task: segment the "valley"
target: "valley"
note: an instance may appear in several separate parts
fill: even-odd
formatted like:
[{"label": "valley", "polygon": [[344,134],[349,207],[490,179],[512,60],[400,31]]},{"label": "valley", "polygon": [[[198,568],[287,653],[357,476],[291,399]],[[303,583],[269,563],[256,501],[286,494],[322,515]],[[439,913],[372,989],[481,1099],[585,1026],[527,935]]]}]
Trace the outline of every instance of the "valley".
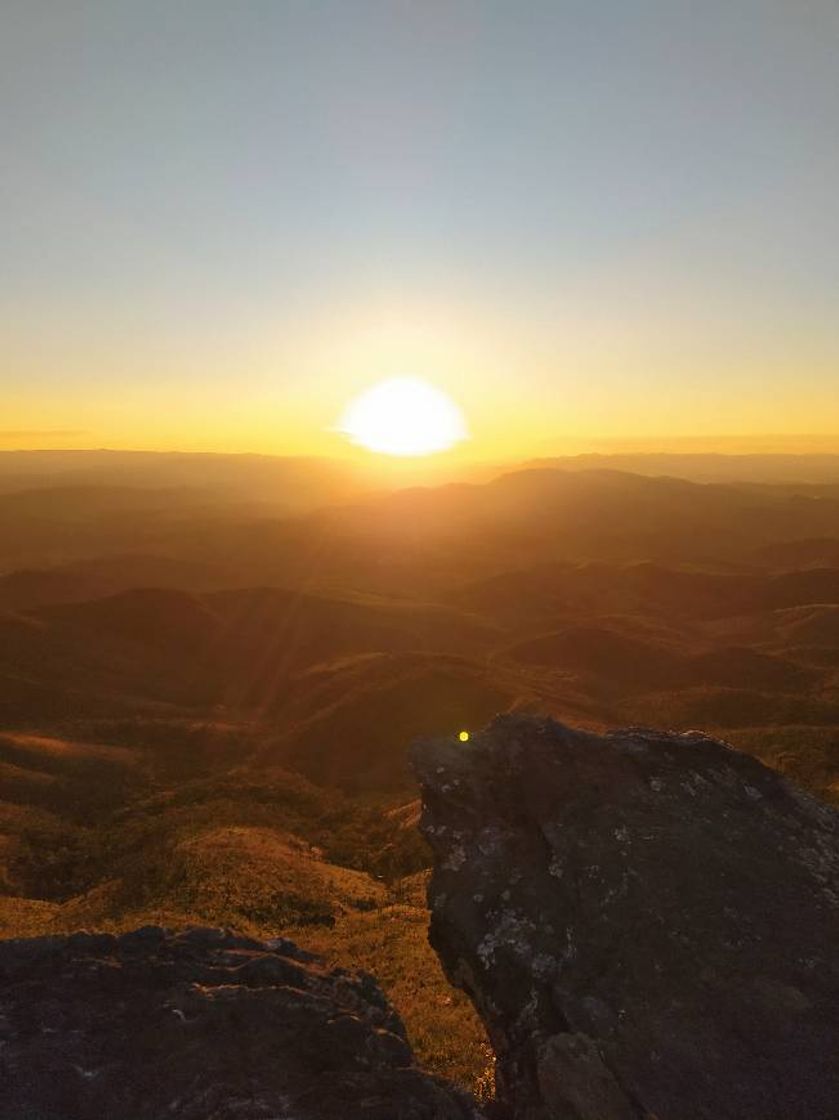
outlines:
[{"label": "valley", "polygon": [[417,829],[417,790],[407,759],[414,738],[481,728],[499,712],[537,713],[596,730],[631,725],[707,731],[753,754],[829,802],[839,803],[839,502],[835,484],[714,483],[555,467],[509,472],[487,482],[354,496],[268,516],[185,487],[119,497],[117,517],[98,482],[62,495],[61,479],[17,492],[5,476],[0,523],[0,935],[10,937],[80,929],[127,930],[147,924],[227,926],[253,937],[287,936],[343,966],[369,968],[392,997],[424,1066],[487,1096],[492,1056],[471,1005],[449,987],[426,941],[425,880],[431,856]]}]

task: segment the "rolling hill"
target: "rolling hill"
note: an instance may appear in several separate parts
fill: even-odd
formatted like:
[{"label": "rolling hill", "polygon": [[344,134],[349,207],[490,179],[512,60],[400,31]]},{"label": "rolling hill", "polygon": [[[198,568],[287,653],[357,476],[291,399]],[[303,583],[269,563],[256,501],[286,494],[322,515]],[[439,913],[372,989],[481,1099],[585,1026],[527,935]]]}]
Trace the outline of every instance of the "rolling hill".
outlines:
[{"label": "rolling hill", "polygon": [[593,728],[631,724],[711,729],[790,774],[823,798],[839,801],[839,579],[830,548],[839,538],[839,502],[830,487],[694,482],[607,470],[549,468],[515,471],[491,480],[385,493],[343,489],[334,505],[315,503],[315,481],[298,502],[242,493],[248,469],[215,490],[202,466],[144,474],[146,487],[124,487],[130,463],[100,488],[99,474],[26,476],[26,489],[0,485],[0,778],[0,929],[8,935],[96,927],[117,929],[147,922],[228,924],[263,937],[288,932],[342,965],[363,960],[385,980],[432,1067],[474,1082],[486,1073],[486,1044],[464,1004],[454,1001],[425,942],[420,873],[427,863],[405,751],[413,737],[479,728],[499,711],[530,710]]}]

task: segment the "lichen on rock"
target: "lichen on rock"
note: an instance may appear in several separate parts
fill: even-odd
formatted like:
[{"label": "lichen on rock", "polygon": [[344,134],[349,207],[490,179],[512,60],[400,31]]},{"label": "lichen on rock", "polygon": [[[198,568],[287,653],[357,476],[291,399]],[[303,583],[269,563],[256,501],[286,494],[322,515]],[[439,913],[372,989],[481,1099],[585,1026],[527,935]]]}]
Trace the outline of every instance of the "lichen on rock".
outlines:
[{"label": "lichen on rock", "polygon": [[7,1120],[298,1120],[477,1120],[478,1112],[470,1097],[416,1067],[403,1024],[371,976],[327,967],[320,959],[282,938],[263,943],[221,930],[197,928],[177,933],[147,926],[119,937],[89,933],[0,942],[0,1119]]},{"label": "lichen on rock", "polygon": [[839,1110],[839,814],[804,794],[762,763],[698,732],[675,734],[635,728],[599,735],[531,715],[501,716],[466,744],[449,738],[418,742],[411,753],[423,795],[422,829],[435,855],[435,870],[429,885],[430,938],[450,978],[471,996],[496,1050],[499,1107],[518,1120],[836,1120]]}]

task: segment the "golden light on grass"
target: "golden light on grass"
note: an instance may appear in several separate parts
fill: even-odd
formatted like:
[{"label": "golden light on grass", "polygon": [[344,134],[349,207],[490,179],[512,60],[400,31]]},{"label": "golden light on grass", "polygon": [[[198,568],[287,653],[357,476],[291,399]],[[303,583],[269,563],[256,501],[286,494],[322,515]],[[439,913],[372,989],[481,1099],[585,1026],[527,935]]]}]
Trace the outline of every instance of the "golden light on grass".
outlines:
[{"label": "golden light on grass", "polygon": [[469,741],[470,736],[469,732],[465,730],[460,730],[458,737],[461,742],[465,742]]},{"label": "golden light on grass", "polygon": [[459,406],[445,393],[422,379],[411,377],[395,377],[381,381],[350,402],[337,426],[351,441],[372,451],[395,456],[424,456],[445,450],[467,438],[466,422]]}]

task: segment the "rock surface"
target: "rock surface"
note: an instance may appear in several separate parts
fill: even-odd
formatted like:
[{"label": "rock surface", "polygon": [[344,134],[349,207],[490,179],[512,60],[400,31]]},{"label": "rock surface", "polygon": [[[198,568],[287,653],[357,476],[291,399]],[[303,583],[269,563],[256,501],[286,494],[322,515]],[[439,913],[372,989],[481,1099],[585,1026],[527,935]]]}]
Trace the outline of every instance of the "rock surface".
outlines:
[{"label": "rock surface", "polygon": [[401,1022],[371,977],[329,968],[288,941],[262,943],[213,929],[195,929],[175,934],[151,926],[120,936],[89,934],[0,942],[0,1117],[6,1120],[309,1120],[359,1118],[366,1120],[464,1120],[478,1116],[469,1099],[416,1068]]},{"label": "rock surface", "polygon": [[412,754],[425,801],[421,827],[435,854],[435,869],[429,888],[431,939],[451,980],[471,995],[496,1049],[499,1102],[515,1120],[831,1120],[839,1116],[839,814],[800,792],[759,762],[699,733],[673,734],[631,729],[600,736],[529,716],[503,716],[466,744],[447,739],[416,743]]}]

